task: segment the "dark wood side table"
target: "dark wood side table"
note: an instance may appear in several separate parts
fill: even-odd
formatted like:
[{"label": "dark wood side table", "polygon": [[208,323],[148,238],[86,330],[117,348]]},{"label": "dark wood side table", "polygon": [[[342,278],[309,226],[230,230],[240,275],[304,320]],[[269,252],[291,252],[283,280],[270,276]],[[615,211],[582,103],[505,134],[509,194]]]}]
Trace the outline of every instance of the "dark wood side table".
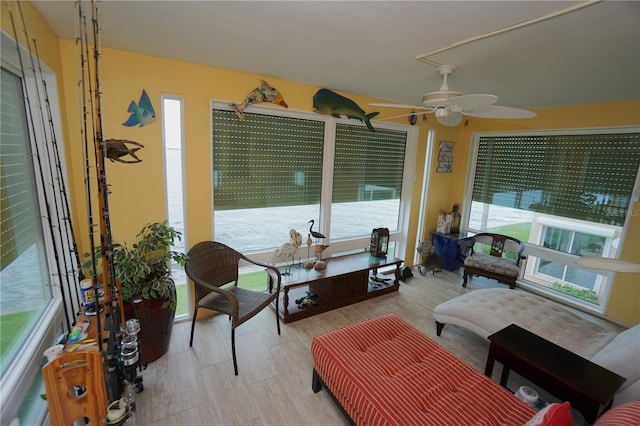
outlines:
[{"label": "dark wood side table", "polygon": [[[292,268],[289,275],[282,276],[278,313],[284,323],[292,322],[344,306],[399,290],[400,266],[404,260],[392,256],[376,257],[366,252],[324,259],[327,268],[318,271],[314,269]],[[393,277],[372,282],[370,275],[378,277],[377,270],[386,267],[393,268]],[[309,293],[314,294],[313,305],[301,306],[294,302]],[[273,287],[276,278],[272,271],[268,269],[267,273],[270,292]],[[275,300],[272,305],[275,311]]]},{"label": "dark wood side table", "polygon": [[503,367],[500,384],[506,388],[509,372],[513,370],[560,399],[570,401],[572,407],[581,412],[587,422],[594,423],[601,411],[601,407],[605,410],[610,407],[614,394],[626,379],[514,324],[512,324],[488,337],[491,342],[484,375],[491,377],[495,360],[502,363]]}]

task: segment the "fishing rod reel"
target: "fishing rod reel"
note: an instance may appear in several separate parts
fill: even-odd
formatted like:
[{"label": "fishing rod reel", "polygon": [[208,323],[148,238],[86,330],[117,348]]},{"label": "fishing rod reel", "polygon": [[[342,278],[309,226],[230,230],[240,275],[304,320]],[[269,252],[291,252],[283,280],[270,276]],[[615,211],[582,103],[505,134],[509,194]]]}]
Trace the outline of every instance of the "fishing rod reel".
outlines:
[{"label": "fishing rod reel", "polygon": [[[104,423],[110,426],[118,426],[123,424],[133,415],[136,410],[136,405],[134,393],[138,393],[143,391],[142,376],[138,375],[144,368],[141,360],[140,347],[137,336],[140,331],[140,322],[136,319],[129,319],[121,329],[122,336],[116,351],[117,356],[110,358],[110,361],[115,361],[116,367],[113,371],[119,390],[118,395],[122,395],[126,387],[126,394],[120,398],[115,400],[110,403]],[[109,366],[114,366],[111,362]]]},{"label": "fishing rod reel", "polygon": [[127,335],[121,340],[120,358],[124,372],[125,380],[129,383],[135,383],[139,392],[143,390],[141,379],[140,377],[140,382],[136,381],[138,377],[137,372],[139,368],[142,372],[142,365],[138,340],[137,335],[140,331],[140,324],[138,319],[130,319],[126,321],[125,330]]}]

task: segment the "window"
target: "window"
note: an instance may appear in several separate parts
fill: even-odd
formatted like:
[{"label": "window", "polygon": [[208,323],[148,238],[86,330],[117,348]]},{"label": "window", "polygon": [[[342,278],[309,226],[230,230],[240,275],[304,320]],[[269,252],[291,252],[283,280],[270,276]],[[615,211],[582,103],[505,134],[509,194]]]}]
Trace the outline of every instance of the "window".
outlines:
[{"label": "window", "polygon": [[32,329],[47,302],[51,297],[51,292],[47,285],[47,268],[44,247],[44,239],[40,225],[39,212],[34,171],[30,155],[29,133],[22,94],[22,84],[21,79],[3,68],[1,75],[1,112],[2,116],[1,131],[2,138],[0,160],[1,164],[0,189],[2,193],[1,221],[0,286],[2,320],[0,354],[0,366],[3,371],[18,352],[22,344]]},{"label": "window", "polygon": [[426,259],[421,259],[421,256],[417,249],[419,248],[423,238],[425,237],[425,216],[427,211],[428,195],[429,181],[431,169],[431,161],[435,135],[435,131],[431,128],[428,133],[426,142],[427,142],[425,157],[425,165],[422,180],[422,189],[420,205],[420,214],[418,222],[418,227],[416,235],[416,250],[414,253],[414,264],[418,265],[421,261],[426,261]]},{"label": "window", "polygon": [[[68,327],[78,303],[74,273],[76,266],[70,256],[72,243],[69,234],[62,187],[65,178],[61,174],[64,155],[56,151],[61,145],[52,146],[52,129],[59,124],[56,105],[57,97],[54,75],[42,64],[43,74],[31,68],[25,77],[20,70],[15,40],[2,33],[2,60],[0,98],[0,190],[2,199],[0,209],[0,338],[0,388],[11,391],[3,394],[0,417],[8,421],[17,416],[22,424],[32,423],[46,412],[46,405],[37,395],[44,392],[40,371],[42,354]],[[43,117],[45,105],[43,80],[48,84],[48,99],[52,102],[52,117]],[[28,52],[21,50],[22,60],[28,60]]]},{"label": "window", "polygon": [[215,239],[242,251],[262,252],[265,261],[272,261],[273,250],[289,240],[289,229],[296,229],[306,239],[311,219],[315,224],[314,229],[328,236],[334,253],[368,247],[371,230],[377,227],[387,227],[399,236],[404,223],[402,204],[407,173],[407,150],[410,140],[415,147],[417,132],[407,126],[377,124],[375,133],[350,121],[309,113],[276,110],[266,107],[253,106],[242,122],[223,102],[213,102],[212,118],[213,159],[212,163],[213,215]]},{"label": "window", "polygon": [[[181,252],[185,252],[186,241],[185,240],[183,184],[183,135],[182,126],[183,118],[181,97],[162,95],[163,131],[165,158],[165,186],[167,205],[167,219],[170,226],[182,233],[182,239],[171,249]],[[187,278],[183,267],[171,260],[171,276],[176,285],[177,297],[176,317],[187,316],[189,312],[187,292]]]},{"label": "window", "polygon": [[402,190],[407,135],[406,131],[378,128],[374,134],[368,128],[361,126],[338,124],[336,128],[330,232],[332,239],[350,238],[370,234],[373,228],[384,227],[397,232],[399,223],[400,201]]},{"label": "window", "polygon": [[471,179],[467,187],[469,203],[465,215],[468,230],[497,232],[510,235],[528,243],[528,257],[524,278],[529,283],[557,291],[602,312],[607,296],[607,277],[572,265],[576,256],[588,255],[606,257],[617,257],[617,250],[625,222],[640,164],[640,134],[637,129],[622,129],[618,131],[567,132],[552,134],[514,135],[477,135],[474,139],[475,170],[469,175]]}]

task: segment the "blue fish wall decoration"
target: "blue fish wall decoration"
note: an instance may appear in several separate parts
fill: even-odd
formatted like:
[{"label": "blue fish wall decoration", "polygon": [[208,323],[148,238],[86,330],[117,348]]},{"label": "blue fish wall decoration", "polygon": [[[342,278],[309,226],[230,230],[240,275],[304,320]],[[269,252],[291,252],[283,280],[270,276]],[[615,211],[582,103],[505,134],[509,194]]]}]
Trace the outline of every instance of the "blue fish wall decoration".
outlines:
[{"label": "blue fish wall decoration", "polygon": [[343,115],[351,119],[356,119],[362,121],[372,132],[376,131],[369,121],[380,113],[376,112],[366,114],[355,102],[328,89],[321,89],[313,96],[313,111],[320,114],[332,116],[338,118]]},{"label": "blue fish wall decoration", "polygon": [[148,95],[143,88],[140,100],[136,106],[136,101],[132,100],[127,111],[131,114],[128,120],[122,125],[125,126],[132,127],[138,125],[142,127],[156,121],[156,115]]}]

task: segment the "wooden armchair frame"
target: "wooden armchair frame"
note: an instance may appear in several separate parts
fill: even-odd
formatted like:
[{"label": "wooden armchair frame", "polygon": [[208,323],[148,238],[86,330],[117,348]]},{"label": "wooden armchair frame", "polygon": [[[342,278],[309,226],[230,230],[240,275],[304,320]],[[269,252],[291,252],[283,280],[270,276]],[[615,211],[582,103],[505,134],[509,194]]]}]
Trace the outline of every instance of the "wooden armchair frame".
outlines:
[{"label": "wooden armchair frame", "polygon": [[[509,285],[511,289],[515,288],[517,276],[500,272],[501,267],[506,263],[504,259],[507,251],[513,253],[517,256],[513,261],[519,270],[521,261],[527,257],[523,256],[524,244],[516,238],[505,235],[493,233],[478,233],[472,237],[472,246],[465,262],[463,280],[462,286],[466,288],[469,276],[482,276],[496,280],[501,283]],[[489,257],[483,257],[491,263],[491,267],[487,269],[475,266],[469,260],[470,257],[477,253],[476,243],[489,247]],[[495,263],[491,260],[495,257]]]}]

